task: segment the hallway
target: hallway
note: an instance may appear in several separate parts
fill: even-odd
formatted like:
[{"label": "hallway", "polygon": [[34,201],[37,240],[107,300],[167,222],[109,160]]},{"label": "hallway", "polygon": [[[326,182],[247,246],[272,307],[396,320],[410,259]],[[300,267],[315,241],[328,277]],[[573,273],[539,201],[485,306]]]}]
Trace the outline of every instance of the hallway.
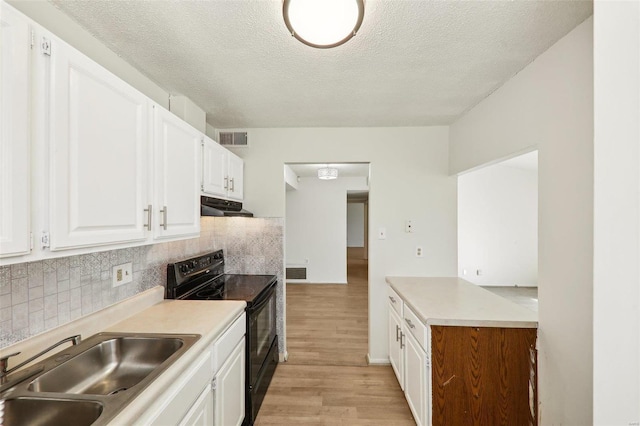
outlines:
[{"label": "hallway", "polygon": [[368,262],[363,257],[363,249],[349,248],[347,264],[348,285],[306,284],[287,284],[287,332],[288,362],[279,364],[256,421],[257,425],[415,425],[407,403],[390,366],[368,366],[366,359],[368,348],[368,285],[367,274]]}]

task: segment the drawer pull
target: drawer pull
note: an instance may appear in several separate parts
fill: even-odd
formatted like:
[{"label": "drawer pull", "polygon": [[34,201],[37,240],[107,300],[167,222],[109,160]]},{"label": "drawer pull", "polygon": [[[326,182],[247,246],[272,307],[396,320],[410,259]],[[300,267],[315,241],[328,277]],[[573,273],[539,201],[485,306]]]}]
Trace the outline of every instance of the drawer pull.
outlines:
[{"label": "drawer pull", "polygon": [[396,341],[398,342],[400,338],[399,334],[400,328],[397,324],[396,327]]},{"label": "drawer pull", "polygon": [[390,296],[389,295],[389,300],[390,298],[391,302],[395,304],[396,303],[396,299],[394,297]]},{"label": "drawer pull", "polygon": [[406,323],[408,324],[411,329],[415,328],[415,326],[410,319],[405,318]]},{"label": "drawer pull", "polygon": [[400,335],[400,349],[403,349],[405,347],[404,340],[405,334],[401,332]]}]

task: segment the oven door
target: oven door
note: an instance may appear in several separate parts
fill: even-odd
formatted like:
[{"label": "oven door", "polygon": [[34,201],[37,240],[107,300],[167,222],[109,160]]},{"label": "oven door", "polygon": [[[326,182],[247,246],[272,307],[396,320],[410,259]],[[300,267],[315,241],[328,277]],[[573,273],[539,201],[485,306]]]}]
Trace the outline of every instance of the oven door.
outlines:
[{"label": "oven door", "polygon": [[267,294],[257,303],[247,310],[249,350],[250,374],[250,384],[255,385],[259,372],[263,364],[266,359],[272,343],[276,335],[276,307],[275,284],[267,292]]}]

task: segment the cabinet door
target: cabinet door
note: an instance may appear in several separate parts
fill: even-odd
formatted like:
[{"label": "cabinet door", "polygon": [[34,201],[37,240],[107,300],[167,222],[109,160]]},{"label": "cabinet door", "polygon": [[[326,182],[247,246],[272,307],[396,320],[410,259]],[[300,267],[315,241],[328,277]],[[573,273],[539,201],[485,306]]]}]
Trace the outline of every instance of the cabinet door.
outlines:
[{"label": "cabinet door", "polygon": [[0,6],[0,18],[2,46],[0,50],[0,257],[30,253],[29,164],[29,111],[30,29],[26,20],[3,2]]},{"label": "cabinet door", "polygon": [[202,135],[195,129],[170,112],[156,105],[154,109],[154,218],[154,238],[166,238],[188,236],[198,236],[200,229],[200,187],[201,147]]},{"label": "cabinet door", "polygon": [[213,408],[214,404],[213,397],[213,392],[211,386],[207,385],[196,401],[180,423],[180,426],[209,426],[213,424]]},{"label": "cabinet door", "polygon": [[243,338],[225,362],[216,376],[215,403],[215,425],[220,426],[226,426],[241,425],[244,419],[245,412],[245,341]]},{"label": "cabinet door", "polygon": [[227,150],[212,139],[205,137],[203,144],[203,162],[202,185],[202,192],[206,195],[216,197],[226,197],[228,184],[227,172],[228,154]]},{"label": "cabinet door", "polygon": [[140,240],[145,239],[146,178],[148,133],[148,103],[147,98],[117,77],[65,43],[52,37],[50,63],[49,143],[50,159],[50,225],[52,250]]},{"label": "cabinet door", "polygon": [[405,336],[405,346],[404,350],[405,366],[405,386],[404,390],[406,399],[418,426],[426,425],[427,389],[427,373],[426,356],[424,351],[413,336],[407,332]]},{"label": "cabinet door", "polygon": [[389,341],[389,357],[391,365],[400,385],[401,389],[404,390],[404,369],[403,348],[400,346],[405,344],[404,342],[407,337],[402,337],[402,327],[401,319],[391,305],[389,307],[389,331],[388,335]]},{"label": "cabinet door", "polygon": [[242,159],[233,153],[229,151],[228,173],[229,181],[228,198],[240,201],[243,201],[243,179],[244,163]]}]

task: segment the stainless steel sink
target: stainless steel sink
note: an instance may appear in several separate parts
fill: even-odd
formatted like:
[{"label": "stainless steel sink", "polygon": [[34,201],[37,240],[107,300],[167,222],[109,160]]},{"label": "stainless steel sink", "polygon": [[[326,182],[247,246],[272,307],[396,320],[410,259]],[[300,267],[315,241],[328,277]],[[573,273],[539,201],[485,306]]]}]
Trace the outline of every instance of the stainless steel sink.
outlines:
[{"label": "stainless steel sink", "polygon": [[[5,377],[4,392],[0,393],[0,425],[36,425],[81,424],[105,425],[172,364],[199,339],[198,335],[109,333],[99,333],[83,341],[29,367],[39,372],[28,379],[11,384],[11,375]],[[20,370],[13,374],[19,376]],[[4,402],[4,419],[2,408]]]},{"label": "stainless steel sink", "polygon": [[[101,403],[94,401],[59,399],[25,398],[13,398],[4,401],[4,412],[0,411],[0,424],[9,425],[28,425],[32,426],[72,424],[79,426],[90,425],[96,421],[103,411],[103,407]],[[0,402],[0,409],[3,403]]]},{"label": "stainless steel sink", "polygon": [[112,395],[130,389],[163,364],[166,360],[183,346],[184,342],[181,338],[157,337],[115,337],[102,341],[47,372],[41,375],[31,382],[28,389],[37,392],[58,392],[80,394]]}]

